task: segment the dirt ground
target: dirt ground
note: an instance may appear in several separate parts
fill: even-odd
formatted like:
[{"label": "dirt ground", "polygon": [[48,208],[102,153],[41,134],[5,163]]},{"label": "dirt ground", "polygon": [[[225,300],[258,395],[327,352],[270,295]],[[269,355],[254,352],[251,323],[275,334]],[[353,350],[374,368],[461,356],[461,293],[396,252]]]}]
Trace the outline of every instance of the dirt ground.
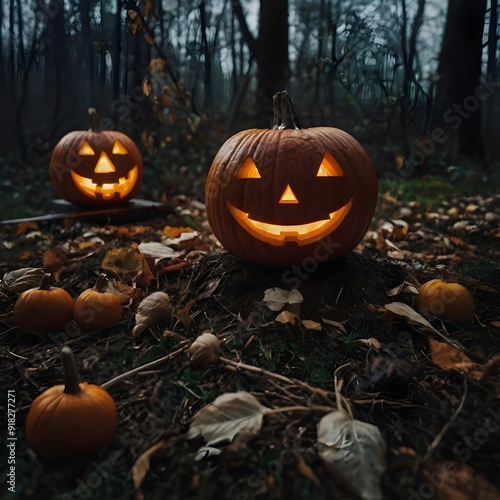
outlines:
[{"label": "dirt ground", "polygon": [[[125,318],[113,327],[85,334],[71,321],[64,329],[45,335],[21,331],[13,324],[12,311],[17,295],[4,280],[0,298],[1,379],[4,391],[15,390],[16,498],[258,499],[356,499],[356,482],[371,481],[370,459],[341,479],[323,457],[316,430],[322,417],[342,404],[350,409],[353,419],[377,426],[385,443],[386,471],[365,498],[406,499],[500,499],[500,372],[497,359],[500,352],[500,196],[455,196],[432,205],[399,199],[397,193],[381,192],[376,218],[362,243],[347,257],[306,269],[271,269],[245,264],[219,247],[206,222],[203,203],[187,196],[175,197],[166,211],[138,215],[134,221],[77,218],[1,225],[2,250],[0,275],[25,267],[37,267],[53,273],[54,283],[76,297],[104,271],[124,304]],[[42,390],[63,381],[59,354],[63,344],[72,347],[81,380],[101,385],[121,374],[175,352],[168,360],[113,384],[108,390],[118,406],[119,423],[114,442],[97,456],[42,462],[26,444],[24,426],[31,402]],[[260,428],[204,449],[206,438],[188,436],[195,415],[222,394],[248,392],[267,408],[303,407],[296,411],[266,413]],[[421,283],[440,276],[439,266],[444,266],[452,280],[467,286],[477,305],[472,325],[415,314],[416,294]],[[167,293],[175,312],[133,337],[137,308],[144,298],[159,290]],[[202,331],[218,336],[223,359],[207,367],[192,366],[185,350]],[[281,310],[272,310],[265,299],[266,291],[275,288],[299,290],[302,302],[284,303]],[[173,253],[160,254],[159,243]],[[278,315],[287,309],[294,317]]]}]

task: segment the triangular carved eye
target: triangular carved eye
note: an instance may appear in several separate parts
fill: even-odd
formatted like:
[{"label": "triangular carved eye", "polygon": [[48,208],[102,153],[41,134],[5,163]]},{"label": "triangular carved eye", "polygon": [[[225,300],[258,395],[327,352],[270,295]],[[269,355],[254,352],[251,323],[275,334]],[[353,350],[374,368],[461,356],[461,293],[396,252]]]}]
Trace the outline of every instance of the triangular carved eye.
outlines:
[{"label": "triangular carved eye", "polygon": [[86,140],[84,140],[81,145],[79,149],[78,154],[84,156],[88,156],[95,155],[95,153],[93,149]]},{"label": "triangular carved eye", "polygon": [[262,178],[252,158],[249,155],[243,162],[240,167],[236,174],[236,178],[242,179],[247,178]]},{"label": "triangular carved eye", "polygon": [[323,159],[319,167],[317,174],[318,177],[337,176],[344,176],[343,171],[341,167],[332,155],[327,151],[326,151],[324,155]]},{"label": "triangular carved eye", "polygon": [[113,148],[112,153],[115,154],[120,155],[124,155],[128,154],[128,151],[127,150],[119,140],[116,140],[113,146]]}]

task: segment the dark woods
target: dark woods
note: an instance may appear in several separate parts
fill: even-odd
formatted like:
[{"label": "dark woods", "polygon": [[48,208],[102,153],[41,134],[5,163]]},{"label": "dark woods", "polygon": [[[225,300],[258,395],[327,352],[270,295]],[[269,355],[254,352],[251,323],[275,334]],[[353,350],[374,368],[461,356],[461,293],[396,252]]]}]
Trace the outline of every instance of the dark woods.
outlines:
[{"label": "dark woods", "polygon": [[[151,160],[171,154],[177,163],[207,172],[210,156],[230,133],[249,127],[269,127],[272,122],[272,94],[286,88],[294,98],[303,126],[339,126],[354,135],[369,150],[380,174],[404,178],[430,173],[446,174],[449,165],[457,165],[484,175],[499,160],[500,152],[494,131],[498,129],[497,4],[489,1],[449,0],[448,5],[436,0],[369,0],[355,2],[348,0],[207,0],[164,2],[158,0],[128,1],[56,0],[0,1],[1,153],[17,155],[27,161],[50,152],[56,142],[69,130],[86,128],[87,107],[95,106],[109,126],[129,133]],[[190,147],[209,150],[205,158],[189,157]]]}]

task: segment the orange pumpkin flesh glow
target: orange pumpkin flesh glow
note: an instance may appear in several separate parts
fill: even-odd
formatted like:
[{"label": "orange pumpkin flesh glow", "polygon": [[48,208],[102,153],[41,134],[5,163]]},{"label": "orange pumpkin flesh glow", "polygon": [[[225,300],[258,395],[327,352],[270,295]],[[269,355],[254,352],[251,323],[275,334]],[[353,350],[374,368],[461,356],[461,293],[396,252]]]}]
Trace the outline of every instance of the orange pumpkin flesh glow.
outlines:
[{"label": "orange pumpkin flesh glow", "polygon": [[63,347],[61,354],[64,370],[65,384],[51,387],[42,393],[33,401],[28,414],[26,424],[26,438],[29,445],[41,458],[49,460],[88,455],[95,453],[106,447],[112,442],[117,428],[118,417],[115,403],[107,391],[99,386],[85,383],[79,383],[73,354],[69,347]]},{"label": "orange pumpkin flesh glow", "polygon": [[259,264],[282,266],[301,263],[309,257],[319,261],[340,257],[352,250],[361,240],[368,228],[374,212],[377,198],[377,179],[371,161],[363,148],[352,136],[338,129],[327,127],[301,129],[290,97],[285,91],[274,95],[275,122],[273,129],[254,129],[242,131],[227,140],[216,155],[208,175],[206,186],[206,203],[208,220],[214,234],[226,249],[245,260]]},{"label": "orange pumpkin flesh glow", "polygon": [[100,130],[100,120],[94,108],[90,108],[89,113],[91,121],[91,127],[89,131],[73,131],[64,136],[59,142],[54,149],[50,163],[50,174],[53,186],[58,194],[63,198],[77,205],[110,206],[126,203],[137,192],[141,185],[143,173],[143,166],[141,154],[132,139],[119,131],[105,130]]}]

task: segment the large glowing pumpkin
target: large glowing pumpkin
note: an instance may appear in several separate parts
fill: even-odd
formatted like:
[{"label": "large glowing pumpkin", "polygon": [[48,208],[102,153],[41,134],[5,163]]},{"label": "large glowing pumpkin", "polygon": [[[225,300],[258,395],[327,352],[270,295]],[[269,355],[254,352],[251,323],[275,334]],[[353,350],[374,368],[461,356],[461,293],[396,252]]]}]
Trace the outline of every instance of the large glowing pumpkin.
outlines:
[{"label": "large glowing pumpkin", "polygon": [[244,260],[263,265],[285,266],[304,263],[312,259],[317,262],[341,257],[351,251],[361,240],[368,229],[374,213],[377,199],[377,177],[371,161],[365,150],[352,136],[341,130],[329,127],[301,128],[290,96],[286,91],[274,95],[274,129],[252,129],[243,131],[229,138],[217,153],[209,172],[206,184],[206,204],[208,220],[214,234],[225,248]]},{"label": "large glowing pumpkin", "polygon": [[50,163],[50,174],[53,187],[60,196],[68,201],[77,205],[107,207],[123,204],[132,198],[141,186],[143,174],[143,164],[141,154],[133,140],[122,132],[111,130],[101,130],[99,116],[94,108],[88,108],[92,127],[87,131],[73,131],[65,135],[54,148]]}]

